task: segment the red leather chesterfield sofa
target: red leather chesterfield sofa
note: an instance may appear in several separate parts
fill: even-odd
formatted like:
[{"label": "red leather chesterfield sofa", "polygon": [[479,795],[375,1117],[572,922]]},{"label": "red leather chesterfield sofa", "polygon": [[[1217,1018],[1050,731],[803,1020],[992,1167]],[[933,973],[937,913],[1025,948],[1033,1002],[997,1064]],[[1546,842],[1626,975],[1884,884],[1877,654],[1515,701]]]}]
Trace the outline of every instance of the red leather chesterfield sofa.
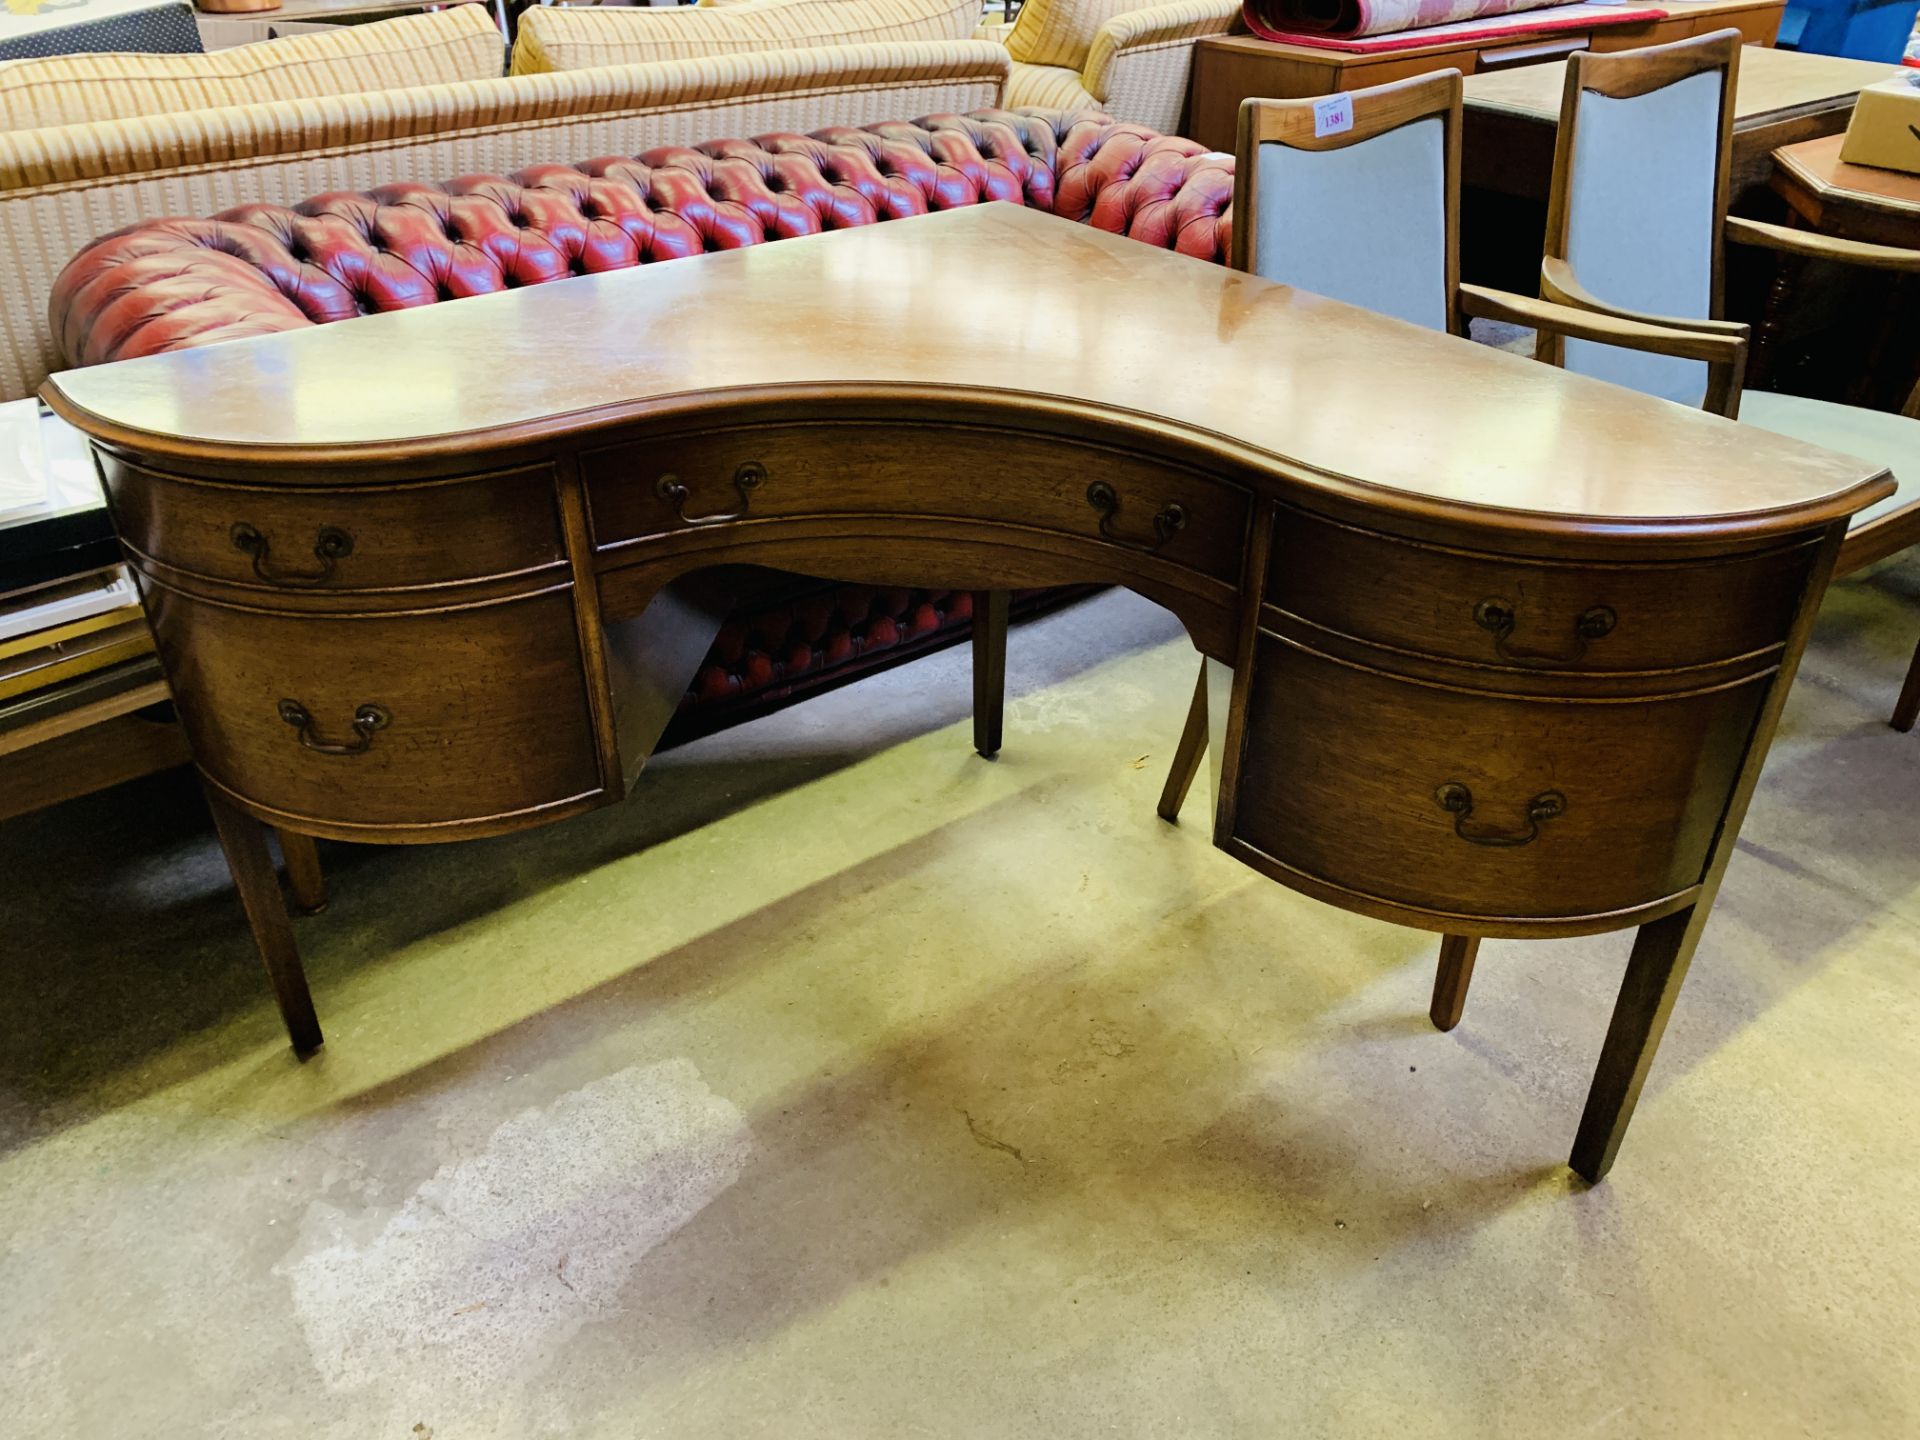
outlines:
[{"label": "red leather chesterfield sofa", "polygon": [[[995,200],[1023,204],[1216,262],[1227,254],[1233,157],[1091,112],[993,111],[653,150],[641,155],[533,167],[510,176],[468,175],[438,185],[399,183],[367,192],[323,194],[293,206],[247,205],[208,219],[154,219],[97,239],[67,264],[49,302],[53,332],[68,364],[84,365],[323,324],[336,320]],[[723,630],[665,739],[684,739],[961,637],[972,611],[966,593],[837,585],[793,577],[764,591]],[[983,254],[978,273],[957,280],[990,286],[996,257]],[[1028,609],[1046,597],[1020,597]]]}]

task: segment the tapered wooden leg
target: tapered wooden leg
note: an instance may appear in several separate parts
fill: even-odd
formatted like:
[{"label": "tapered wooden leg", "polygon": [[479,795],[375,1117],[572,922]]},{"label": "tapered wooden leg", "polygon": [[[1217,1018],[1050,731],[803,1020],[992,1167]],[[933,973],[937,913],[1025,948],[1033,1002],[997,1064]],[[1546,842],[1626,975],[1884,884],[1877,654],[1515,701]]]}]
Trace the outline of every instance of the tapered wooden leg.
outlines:
[{"label": "tapered wooden leg", "polygon": [[1890,723],[1893,728],[1902,733],[1911,732],[1920,716],[1920,644],[1917,645]]},{"label": "tapered wooden leg", "polygon": [[1706,920],[1704,911],[1697,905],[1639,928],[1570,1158],[1570,1166],[1585,1179],[1597,1183],[1612,1167]]},{"label": "tapered wooden leg", "polygon": [[297,913],[312,915],[323,909],[327,902],[326,884],[314,840],[310,837],[283,829],[276,829],[284,864],[284,871],[290,898]]},{"label": "tapered wooden leg", "polygon": [[232,807],[209,787],[206,797],[253,936],[264,961],[294,1051],[303,1059],[321,1047],[323,1042],[276,872],[266,843],[264,826]]},{"label": "tapered wooden leg", "polygon": [[993,758],[1002,746],[1008,625],[1011,593],[1003,590],[972,592],[973,704],[974,749],[983,757]]},{"label": "tapered wooden leg", "polygon": [[1206,664],[1203,660],[1188,714],[1158,806],[1158,813],[1165,821],[1176,821],[1207,750],[1209,725]]},{"label": "tapered wooden leg", "polygon": [[1448,934],[1443,936],[1434,991],[1430,1007],[1430,1019],[1440,1031],[1449,1031],[1457,1026],[1462,1016],[1480,942],[1479,937]]}]

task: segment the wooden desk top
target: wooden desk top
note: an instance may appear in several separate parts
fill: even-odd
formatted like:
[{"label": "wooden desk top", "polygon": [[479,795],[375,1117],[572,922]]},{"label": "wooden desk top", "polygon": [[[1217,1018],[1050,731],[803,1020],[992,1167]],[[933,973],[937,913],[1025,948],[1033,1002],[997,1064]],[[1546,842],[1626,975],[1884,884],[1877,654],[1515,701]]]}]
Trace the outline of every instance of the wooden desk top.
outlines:
[{"label": "wooden desk top", "polygon": [[[1400,509],[1466,513],[1477,523],[1593,536],[1630,517],[1676,531],[1765,534],[1827,522],[1869,501],[1880,471],[1859,461],[1026,209],[996,204],[572,280],[273,336],[61,373],[42,392],[58,412],[96,435],[156,457],[260,459],[259,447],[288,447],[286,462],[328,466],[462,453],[623,419],[708,415],[737,424],[756,398],[804,414],[830,403],[925,414],[984,406],[1042,429],[1127,429]],[[344,467],[328,483],[354,483]]]},{"label": "wooden desk top", "polygon": [[[1851,101],[1860,89],[1901,73],[1900,66],[1747,45],[1742,52],[1735,101],[1735,129]],[[1494,110],[1557,126],[1566,74],[1566,61],[1469,76],[1465,82],[1465,104],[1470,108]]]}]

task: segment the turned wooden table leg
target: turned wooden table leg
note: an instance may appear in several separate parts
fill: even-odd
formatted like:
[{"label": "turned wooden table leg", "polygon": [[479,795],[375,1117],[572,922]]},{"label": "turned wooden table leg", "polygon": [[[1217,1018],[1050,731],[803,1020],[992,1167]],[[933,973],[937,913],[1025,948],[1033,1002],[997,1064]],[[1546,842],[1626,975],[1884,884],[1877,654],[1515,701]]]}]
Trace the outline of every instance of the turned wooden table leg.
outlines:
[{"label": "turned wooden table leg", "polygon": [[264,826],[236,809],[207,786],[207,800],[250,927],[268,973],[293,1049],[303,1059],[321,1047],[323,1042],[275,868],[266,843]]},{"label": "turned wooden table leg", "polygon": [[[1802,257],[1781,253],[1774,256],[1774,273],[1764,302],[1760,322],[1755,330],[1749,355],[1745,381],[1748,388],[1761,389],[1771,388],[1770,383],[1778,358],[1785,322],[1803,266]],[[1787,225],[1794,226],[1797,220],[1790,214]]]},{"label": "turned wooden table leg", "polygon": [[1573,1170],[1592,1183],[1603,1178],[1614,1162],[1705,923],[1706,910],[1697,904],[1639,928],[1569,1161]]},{"label": "turned wooden table leg", "polygon": [[1920,642],[1917,645],[1890,723],[1895,730],[1904,733],[1911,732],[1920,716]]},{"label": "turned wooden table leg", "polygon": [[276,829],[284,864],[285,875],[292,904],[298,913],[311,915],[323,909],[327,902],[326,884],[314,840],[310,837],[283,829]]},{"label": "turned wooden table leg", "polygon": [[1207,750],[1209,725],[1206,664],[1203,659],[1193,697],[1158,806],[1158,816],[1170,822],[1176,821]]},{"label": "turned wooden table leg", "polygon": [[1007,644],[1011,592],[1002,590],[972,592],[973,702],[974,749],[983,757],[993,758],[1002,746]]},{"label": "turned wooden table leg", "polygon": [[1443,937],[1430,1011],[1431,1022],[1441,1031],[1449,1031],[1456,1027],[1462,1017],[1480,942],[1479,937],[1448,934]]}]

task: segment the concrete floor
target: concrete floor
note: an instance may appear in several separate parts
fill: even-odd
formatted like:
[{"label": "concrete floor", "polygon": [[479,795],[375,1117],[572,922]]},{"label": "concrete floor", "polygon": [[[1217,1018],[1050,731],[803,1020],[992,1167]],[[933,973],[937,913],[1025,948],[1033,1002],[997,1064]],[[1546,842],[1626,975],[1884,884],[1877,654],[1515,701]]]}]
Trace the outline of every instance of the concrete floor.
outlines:
[{"label": "concrete floor", "polygon": [[1015,631],[1007,753],[991,765],[968,753],[966,654],[954,651],[664,757],[629,805],[538,833],[430,851],[325,848],[337,898],[300,929],[329,1045],[307,1066],[291,1060],[191,784],[163,778],[0,827],[7,913],[0,1061],[0,1432],[10,1436],[476,1437],[1909,1436],[1919,1434],[1920,741],[1883,725],[1920,619],[1920,564],[1842,586],[1830,601],[1714,921],[1613,1178],[1589,1190],[1562,1167],[1624,960],[1626,937],[1486,947],[1464,1025],[1442,1036],[1425,1021],[1434,941],[1295,898],[1152,814],[1192,679],[1191,653],[1163,611],[1116,593]]}]

